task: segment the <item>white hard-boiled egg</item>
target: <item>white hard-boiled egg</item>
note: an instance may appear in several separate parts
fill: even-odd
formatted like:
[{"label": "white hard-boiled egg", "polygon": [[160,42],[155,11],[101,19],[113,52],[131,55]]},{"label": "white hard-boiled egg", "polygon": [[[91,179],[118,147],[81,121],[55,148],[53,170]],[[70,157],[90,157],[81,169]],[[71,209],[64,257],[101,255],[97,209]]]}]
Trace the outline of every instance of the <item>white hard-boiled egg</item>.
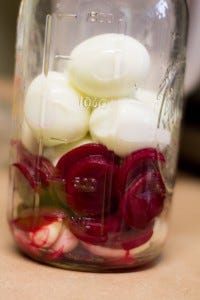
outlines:
[{"label": "white hard-boiled egg", "polygon": [[36,139],[33,135],[33,133],[31,129],[27,123],[25,119],[23,123],[22,122],[21,135],[21,139],[22,143],[31,153],[38,154],[38,143]]},{"label": "white hard-boiled egg", "polygon": [[36,246],[37,247],[43,247],[41,248],[49,247],[55,242],[60,234],[62,226],[63,226],[61,222],[52,222],[51,224],[44,226],[43,226],[39,229],[29,233],[29,237],[31,241],[32,245]]},{"label": "white hard-boiled egg", "polygon": [[24,111],[26,120],[34,135],[37,139],[41,139],[45,146],[52,146],[64,143],[69,143],[80,139],[84,137],[88,131],[89,113],[87,109],[80,105],[80,95],[68,84],[67,80],[63,74],[56,72],[49,72],[47,77],[41,74],[33,80],[28,89],[25,99]]},{"label": "white hard-boiled egg", "polygon": [[73,86],[84,94],[95,97],[110,98],[114,98],[125,97],[129,95],[136,85],[140,84],[148,75],[150,67],[150,57],[148,51],[140,42],[128,35],[109,33],[111,34],[104,34],[95,36],[86,40],[74,48],[70,56],[71,58],[68,66],[69,78]]},{"label": "white hard-boiled egg", "polygon": [[46,157],[56,166],[58,161],[59,161],[61,157],[70,151],[78,147],[86,144],[93,143],[93,140],[88,136],[89,137],[85,137],[85,138],[73,143],[68,144],[64,144],[49,148],[46,149],[44,155],[45,153],[45,157]]},{"label": "white hard-boiled egg", "polygon": [[113,151],[118,155],[122,157],[129,155],[133,152],[148,147],[155,147],[159,144],[160,148],[164,147],[170,143],[170,132],[166,130],[157,129],[158,116],[156,112],[149,106],[137,100],[124,98],[125,99],[114,100],[108,103],[102,108],[98,108],[92,112],[90,120],[90,132],[94,140],[105,145],[108,149]]}]

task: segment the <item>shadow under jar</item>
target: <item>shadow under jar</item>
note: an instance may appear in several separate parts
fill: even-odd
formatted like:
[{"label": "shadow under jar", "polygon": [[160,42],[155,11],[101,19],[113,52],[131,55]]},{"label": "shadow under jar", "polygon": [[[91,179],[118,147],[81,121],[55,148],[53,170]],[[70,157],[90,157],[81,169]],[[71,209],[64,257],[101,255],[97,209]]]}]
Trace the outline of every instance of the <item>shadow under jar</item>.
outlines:
[{"label": "shadow under jar", "polygon": [[159,255],[166,239],[168,228],[168,217],[175,178],[179,133],[182,109],[182,91],[185,63],[185,52],[187,25],[187,9],[185,1],[155,0],[103,0],[99,1],[53,0],[26,0],[21,3],[18,24],[14,109],[13,120],[13,137],[11,143],[11,185],[9,205],[9,223],[15,240],[18,246],[24,253],[38,261],[64,268],[91,271],[106,271],[127,269],[139,266],[152,261]]}]

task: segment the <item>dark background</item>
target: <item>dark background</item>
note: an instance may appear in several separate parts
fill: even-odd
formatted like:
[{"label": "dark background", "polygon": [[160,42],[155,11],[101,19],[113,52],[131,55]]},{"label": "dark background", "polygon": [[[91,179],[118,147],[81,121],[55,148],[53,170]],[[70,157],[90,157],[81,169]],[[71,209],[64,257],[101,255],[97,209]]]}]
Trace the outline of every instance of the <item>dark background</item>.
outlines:
[{"label": "dark background", "polygon": [[14,65],[14,49],[16,30],[16,21],[20,0],[1,0],[0,19],[0,76],[8,77],[12,77],[13,73]]}]

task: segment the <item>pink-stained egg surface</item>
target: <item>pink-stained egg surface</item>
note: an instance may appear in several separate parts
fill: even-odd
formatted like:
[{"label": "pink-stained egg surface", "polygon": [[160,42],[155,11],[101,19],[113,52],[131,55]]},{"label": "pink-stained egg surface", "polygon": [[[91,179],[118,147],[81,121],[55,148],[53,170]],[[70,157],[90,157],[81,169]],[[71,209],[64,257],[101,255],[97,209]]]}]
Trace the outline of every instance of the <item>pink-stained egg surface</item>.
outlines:
[{"label": "pink-stained egg surface", "polygon": [[54,244],[51,249],[53,252],[54,256],[55,255],[54,253],[58,253],[61,252],[62,254],[66,254],[70,252],[76,248],[79,242],[78,240],[67,227],[64,227],[62,233],[59,237]]},{"label": "pink-stained egg surface", "polygon": [[37,215],[29,211],[27,215],[16,220],[11,224],[13,231],[14,236],[20,248],[27,253],[31,253],[33,255],[38,255],[41,257],[45,257],[48,259],[54,259],[58,258],[71,251],[79,244],[77,239],[66,226],[65,217],[61,212],[52,212],[52,213],[48,210],[44,210]]}]

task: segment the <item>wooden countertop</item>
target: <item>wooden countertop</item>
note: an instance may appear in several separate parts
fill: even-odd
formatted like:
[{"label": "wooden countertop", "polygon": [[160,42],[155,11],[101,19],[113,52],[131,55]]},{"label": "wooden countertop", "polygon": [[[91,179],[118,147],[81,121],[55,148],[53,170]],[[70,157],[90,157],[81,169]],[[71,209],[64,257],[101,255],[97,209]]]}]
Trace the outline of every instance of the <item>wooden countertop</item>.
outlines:
[{"label": "wooden countertop", "polygon": [[0,299],[5,300],[48,300],[110,300],[114,299],[121,300],[151,300],[155,299],[164,300],[200,300],[200,191],[200,178],[194,178],[187,175],[179,175],[175,191],[174,202],[171,220],[171,233],[163,254],[157,262],[148,268],[126,273],[107,274],[87,273],[64,270],[38,264],[24,257],[16,250],[7,226],[6,219],[7,185],[7,171],[0,169],[0,184],[1,190],[0,213],[0,226],[1,230],[0,249]]}]

